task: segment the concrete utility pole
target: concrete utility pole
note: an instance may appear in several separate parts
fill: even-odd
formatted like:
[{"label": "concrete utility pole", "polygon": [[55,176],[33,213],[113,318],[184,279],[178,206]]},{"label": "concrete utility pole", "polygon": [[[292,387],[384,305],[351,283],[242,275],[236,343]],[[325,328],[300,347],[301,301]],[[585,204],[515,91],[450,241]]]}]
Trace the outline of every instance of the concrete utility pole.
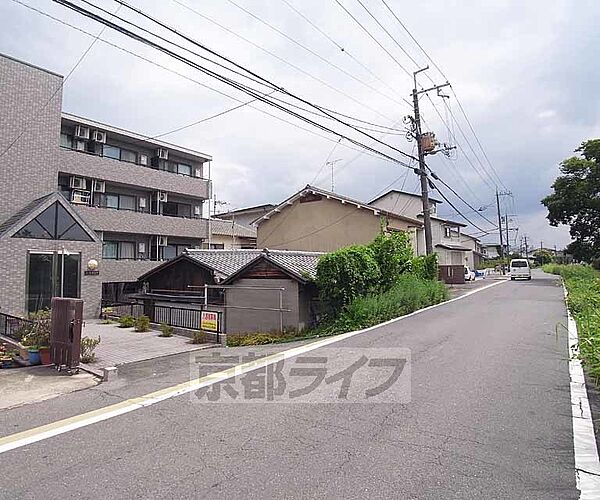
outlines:
[{"label": "concrete utility pole", "polygon": [[450,84],[448,82],[444,84],[435,86],[422,90],[417,90],[417,74],[426,70],[430,67],[426,67],[413,72],[414,86],[412,94],[413,98],[414,118],[414,135],[417,143],[418,153],[419,169],[414,171],[420,178],[422,206],[423,208],[423,216],[425,239],[426,254],[429,255],[433,253],[432,233],[431,224],[430,205],[428,193],[428,181],[425,160],[425,155],[432,152],[434,148],[430,147],[427,151],[424,147],[419,107],[419,95],[434,90],[438,90]]},{"label": "concrete utility pole", "polygon": [[505,271],[503,263],[504,257],[504,245],[503,238],[502,223],[502,219],[500,210],[499,193],[496,189],[496,194],[497,214],[499,227],[500,243],[500,256],[502,263],[502,271],[505,275]]},{"label": "concrete utility pole", "polygon": [[527,235],[524,236],[525,254],[525,255],[528,260],[528,244]]},{"label": "concrete utility pole", "polygon": [[506,237],[507,253],[507,257],[510,257],[510,248],[509,221],[509,217],[508,213],[506,214],[505,215],[505,225]]}]

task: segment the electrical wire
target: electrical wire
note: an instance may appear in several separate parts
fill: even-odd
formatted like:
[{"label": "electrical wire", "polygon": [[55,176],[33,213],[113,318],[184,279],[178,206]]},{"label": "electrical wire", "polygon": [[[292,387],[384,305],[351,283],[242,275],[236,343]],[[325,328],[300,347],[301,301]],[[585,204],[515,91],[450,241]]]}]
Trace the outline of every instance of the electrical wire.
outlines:
[{"label": "electrical wire", "polygon": [[[96,21],[107,25],[111,28],[154,48],[192,67],[256,98],[261,101],[324,130],[346,139],[355,144],[370,150],[400,164],[407,166],[404,162],[363,144],[358,141],[326,127],[265,98],[246,86],[212,71],[162,46],[126,29],[66,0],[52,0],[55,2]],[[322,112],[326,115],[332,117],[338,122],[395,151],[406,157],[411,158],[411,156],[403,151],[388,144],[324,111],[316,105],[274,84],[265,78],[196,41],[184,34],[121,0],[114,0],[120,4],[132,10],[208,52],[245,71],[271,85],[278,90],[293,98]]]}]

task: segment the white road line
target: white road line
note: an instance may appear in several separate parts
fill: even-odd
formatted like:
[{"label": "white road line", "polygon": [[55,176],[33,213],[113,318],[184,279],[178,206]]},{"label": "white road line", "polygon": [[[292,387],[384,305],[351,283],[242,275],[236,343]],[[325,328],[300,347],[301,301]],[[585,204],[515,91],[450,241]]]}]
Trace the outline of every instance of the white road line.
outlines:
[{"label": "white road line", "polygon": [[231,378],[237,377],[251,371],[266,367],[279,361],[297,356],[381,327],[395,323],[409,317],[458,301],[492,287],[507,281],[501,280],[471,291],[447,301],[421,309],[411,313],[362,330],[354,331],[326,338],[230,368],[226,370],[157,391],[138,397],[38,427],[0,438],[0,454],[87,426],[113,418],[160,402],[175,397],[180,396]]},{"label": "white road line", "polygon": [[[570,355],[569,366],[574,448],[577,488],[581,491],[580,500],[596,499],[600,498],[600,462],[597,447],[593,423],[585,382],[584,373],[581,362],[579,359],[578,332],[576,323],[567,306],[568,326],[568,336]],[[568,293],[563,283],[565,301],[567,301]]]}]

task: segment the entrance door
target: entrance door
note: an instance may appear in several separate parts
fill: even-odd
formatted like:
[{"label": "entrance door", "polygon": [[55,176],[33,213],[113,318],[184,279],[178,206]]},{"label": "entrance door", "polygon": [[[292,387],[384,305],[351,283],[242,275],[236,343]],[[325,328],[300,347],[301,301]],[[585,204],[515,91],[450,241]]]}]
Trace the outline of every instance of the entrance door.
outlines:
[{"label": "entrance door", "polygon": [[53,296],[79,298],[80,294],[80,253],[60,252],[30,252],[28,258],[28,271],[27,306],[28,313],[51,307],[51,300]]}]

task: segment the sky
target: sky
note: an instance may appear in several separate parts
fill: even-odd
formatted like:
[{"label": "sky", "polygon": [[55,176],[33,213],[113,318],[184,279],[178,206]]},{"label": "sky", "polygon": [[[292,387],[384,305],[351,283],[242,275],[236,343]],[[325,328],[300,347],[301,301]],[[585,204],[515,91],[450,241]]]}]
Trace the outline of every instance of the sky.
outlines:
[{"label": "sky", "polygon": [[[472,207],[441,186],[448,198],[477,228],[470,225],[467,232],[478,234],[496,222],[495,189],[513,194],[500,196],[502,213],[508,212],[513,245],[526,235],[530,245],[561,248],[570,241],[567,227],[549,227],[540,200],[550,192],[561,161],[573,154],[582,141],[600,137],[600,65],[594,63],[600,50],[599,1],[581,0],[574,9],[570,1],[498,0],[493,2],[434,0],[427,2],[385,1],[443,73],[439,72],[380,0],[130,0],[129,3],[310,103],[374,124],[352,123],[377,130],[362,130],[386,143],[382,144],[335,121],[308,115],[324,125],[412,165],[398,150],[414,156],[414,143],[406,140],[404,118],[411,113],[412,72],[429,63],[430,69],[418,76],[419,89],[450,81],[454,93],[445,88],[446,99],[432,92],[420,99],[424,131],[433,131],[441,142],[455,146],[448,159],[440,153],[428,157],[428,166]],[[0,52],[67,76],[85,52],[86,54],[63,85],[63,110],[146,135],[161,134],[226,111],[253,98],[180,62],[98,24],[48,0],[17,0],[85,31],[79,31],[10,0],[0,1]],[[417,192],[418,178],[407,166],[365,153],[345,139],[318,129],[257,101],[161,138],[212,155],[211,175],[221,211],[259,204],[279,202],[310,183],[367,202],[388,188]],[[111,0],[92,0],[94,4],[174,41],[177,37]],[[183,51],[190,59],[266,93],[272,90]],[[463,220],[447,202],[438,207],[440,214]],[[208,54],[180,39],[179,44],[203,55]],[[271,95],[307,107],[276,91]],[[498,241],[494,233],[481,237],[486,242]]]}]

